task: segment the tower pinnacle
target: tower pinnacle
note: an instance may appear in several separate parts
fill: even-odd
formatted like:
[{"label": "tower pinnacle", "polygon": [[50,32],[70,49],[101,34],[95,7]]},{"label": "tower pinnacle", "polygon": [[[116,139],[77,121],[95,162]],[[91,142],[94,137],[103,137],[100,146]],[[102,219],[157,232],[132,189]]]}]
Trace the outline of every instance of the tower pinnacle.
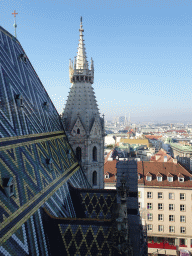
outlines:
[{"label": "tower pinnacle", "polygon": [[82,16],[80,19],[80,30],[79,28],[80,36],[78,49],[77,60],[77,64],[76,68],[79,69],[87,69],[87,62],[85,48],[83,37],[83,33],[84,31],[82,23]]},{"label": "tower pinnacle", "polygon": [[82,21],[82,17],[80,17],[80,26],[79,33],[80,31],[78,49],[77,56],[74,61],[74,67],[73,64],[70,60],[69,74],[70,80],[71,83],[76,82],[88,82],[93,83],[94,75],[94,63],[91,57],[91,66],[90,64],[91,69],[89,71],[89,67],[86,55],[85,46],[83,36],[84,36],[83,33],[84,31]]},{"label": "tower pinnacle", "polygon": [[15,29],[15,36],[17,39],[16,30],[17,26],[16,21],[16,15],[19,14],[15,12],[15,11],[14,9],[14,13],[11,14],[15,16],[14,17],[15,21],[13,25]]}]

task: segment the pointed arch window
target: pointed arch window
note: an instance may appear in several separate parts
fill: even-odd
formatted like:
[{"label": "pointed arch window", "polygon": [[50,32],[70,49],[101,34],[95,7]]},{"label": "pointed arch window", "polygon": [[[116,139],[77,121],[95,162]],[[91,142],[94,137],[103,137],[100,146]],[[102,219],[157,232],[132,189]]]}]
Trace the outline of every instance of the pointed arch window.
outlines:
[{"label": "pointed arch window", "polygon": [[78,161],[81,161],[81,149],[82,148],[78,147],[76,149],[76,156]]},{"label": "pointed arch window", "polygon": [[95,145],[93,148],[93,161],[97,161],[97,149]]},{"label": "pointed arch window", "polygon": [[97,185],[97,172],[95,170],[93,173],[92,181],[93,185]]},{"label": "pointed arch window", "polygon": [[77,132],[77,134],[80,134],[80,129],[78,127]]}]

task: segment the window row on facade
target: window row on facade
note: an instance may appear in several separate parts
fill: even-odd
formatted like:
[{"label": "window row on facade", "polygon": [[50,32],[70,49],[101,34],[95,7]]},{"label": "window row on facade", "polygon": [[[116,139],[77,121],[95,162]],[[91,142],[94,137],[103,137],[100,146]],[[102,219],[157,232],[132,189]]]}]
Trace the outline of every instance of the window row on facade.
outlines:
[{"label": "window row on facade", "polygon": [[[169,204],[169,211],[175,211],[175,204]],[[152,210],[153,210],[153,204],[151,203],[147,203],[147,209]],[[180,205],[180,211],[185,211],[186,210],[185,205]],[[159,204],[158,206],[158,210],[163,210],[163,206],[164,208],[163,204]],[[141,209],[141,204],[139,201],[138,204],[139,209]]]},{"label": "window row on facade", "polygon": [[[153,203],[147,203],[147,209],[149,210],[153,210]],[[164,210],[164,204],[162,203],[158,203],[158,210]],[[186,211],[186,205],[182,204],[180,204],[180,211]],[[175,210],[175,205],[173,204],[169,204],[169,210]],[[140,208],[140,205],[139,206]]]},{"label": "window row on facade", "polygon": [[[164,232],[164,225],[158,225],[158,232]],[[169,233],[175,233],[175,226],[169,226]],[[186,227],[180,227],[180,232],[181,234],[185,234],[186,232]],[[148,224],[147,226],[147,230],[149,231],[153,231],[153,225],[152,224]]]},{"label": "window row on facade", "polygon": [[[173,200],[175,200],[175,193],[168,193],[168,199]],[[164,199],[164,195],[163,192],[157,192],[157,198],[160,199]],[[184,193],[180,193],[179,198],[181,200],[186,200],[186,194]],[[153,197],[153,192],[147,192],[147,198],[148,198],[152,199]],[[142,194],[140,190],[138,193],[138,197],[141,198],[142,198]],[[192,196],[191,194],[191,198],[192,200]]]},{"label": "window row on facade", "polygon": [[[185,180],[184,176],[183,175],[179,175],[177,178],[178,181],[180,182],[184,182]],[[158,175],[157,177],[156,175],[156,179],[158,182],[162,182],[164,180],[162,175]],[[170,173],[168,177],[167,175],[167,181],[169,182],[173,182],[174,179],[172,178],[174,178]],[[152,175],[148,174],[150,175],[146,175],[146,181],[152,181]],[[138,175],[138,179],[141,179],[141,175],[139,173]],[[192,181],[192,177],[190,177],[190,181]]]},{"label": "window row on facade", "polygon": [[[175,220],[175,215],[168,215],[169,220],[170,222],[174,222]],[[164,214],[158,214],[158,221],[164,221]],[[186,216],[182,215],[180,215],[180,222],[184,222],[185,224],[186,220]]]},{"label": "window row on facade", "polygon": [[[175,198],[175,193],[169,193],[168,195],[168,199],[170,199],[174,200]],[[164,197],[163,196],[163,192],[158,192],[157,195],[158,200],[159,199],[163,199]],[[186,194],[184,193],[180,193],[180,198],[179,196],[180,200],[185,200],[186,198]],[[153,198],[153,192],[147,192],[147,198]]]},{"label": "window row on facade", "polygon": [[[175,215],[168,215],[169,221],[171,222],[175,222]],[[186,216],[184,215],[180,215],[180,222],[185,223],[186,221]],[[164,214],[158,214],[158,221],[164,221]],[[153,214],[152,213],[148,213],[147,216],[147,220],[153,220]]]}]

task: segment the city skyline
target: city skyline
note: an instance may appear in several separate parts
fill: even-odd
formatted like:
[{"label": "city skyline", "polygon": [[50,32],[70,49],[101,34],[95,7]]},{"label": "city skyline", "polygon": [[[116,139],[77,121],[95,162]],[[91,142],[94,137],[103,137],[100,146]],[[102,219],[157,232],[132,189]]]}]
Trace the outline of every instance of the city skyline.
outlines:
[{"label": "city skyline", "polygon": [[67,98],[70,86],[69,77],[69,58],[73,59],[77,51],[79,35],[80,16],[83,17],[84,36],[88,62],[93,57],[95,68],[95,77],[93,85],[101,114],[105,114],[107,120],[112,120],[113,116],[131,115],[131,120],[135,122],[152,121],[189,122],[192,111],[190,100],[191,96],[191,67],[190,60],[192,56],[191,47],[191,29],[192,19],[190,15],[192,4],[188,1],[162,1],[158,3],[144,1],[122,2],[111,1],[110,6],[108,2],[96,1],[66,2],[54,1],[31,1],[25,2],[1,1],[1,26],[14,35],[13,23],[14,19],[11,14],[15,9],[17,13],[17,36],[32,64],[59,113],[61,113]]}]

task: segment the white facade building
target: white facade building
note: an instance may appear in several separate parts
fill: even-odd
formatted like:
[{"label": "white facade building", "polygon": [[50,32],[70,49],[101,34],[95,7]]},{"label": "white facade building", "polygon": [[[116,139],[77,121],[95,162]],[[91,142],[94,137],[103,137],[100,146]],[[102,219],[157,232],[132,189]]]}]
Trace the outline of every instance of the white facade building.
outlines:
[{"label": "white facade building", "polygon": [[113,136],[107,135],[105,138],[105,146],[110,145],[115,145],[115,138],[114,140]]}]

